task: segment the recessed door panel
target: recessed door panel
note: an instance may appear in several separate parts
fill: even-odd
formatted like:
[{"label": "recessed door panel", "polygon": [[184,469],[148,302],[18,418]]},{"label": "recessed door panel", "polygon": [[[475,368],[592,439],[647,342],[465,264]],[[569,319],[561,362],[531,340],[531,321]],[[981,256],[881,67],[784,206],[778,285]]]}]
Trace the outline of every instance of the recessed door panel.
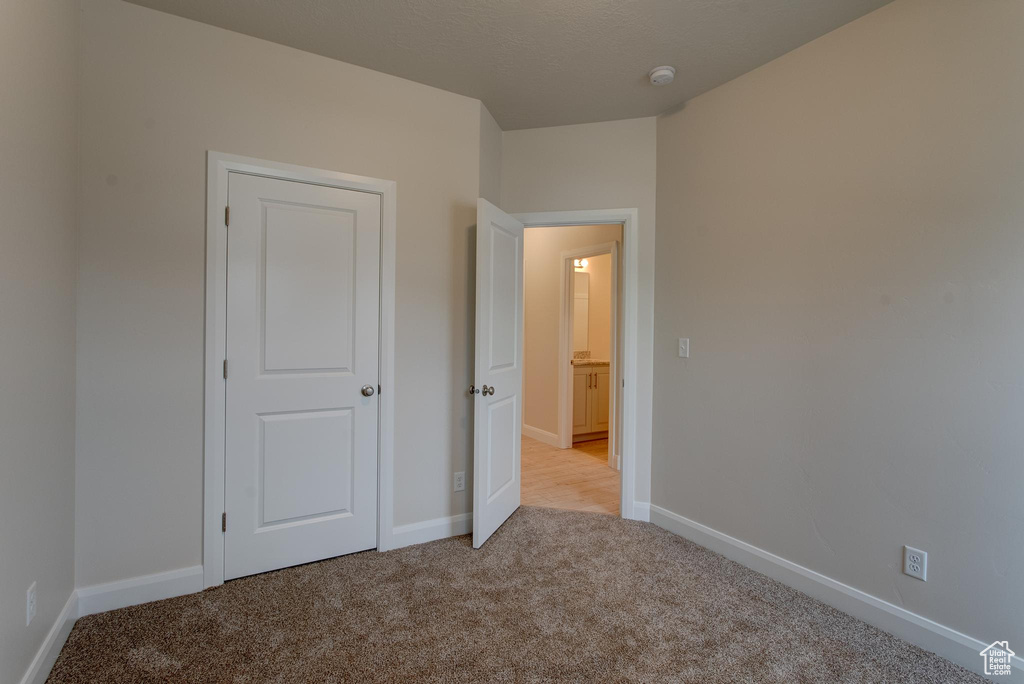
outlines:
[{"label": "recessed door panel", "polygon": [[519,428],[518,415],[515,396],[511,396],[487,406],[488,416],[488,429],[490,433],[487,469],[488,477],[488,502],[512,484],[515,478],[514,466],[517,461],[512,451],[515,443],[514,434]]},{"label": "recessed door panel", "polygon": [[350,408],[332,411],[301,412],[261,417],[261,492],[262,508],[259,527],[300,520],[311,522],[323,517],[351,514],[354,458],[353,447],[353,412]]},{"label": "recessed door panel", "polygon": [[595,370],[593,377],[594,386],[593,391],[594,400],[593,415],[593,430],[602,432],[609,430],[609,416],[611,396],[610,376],[608,367],[600,367]]},{"label": "recessed door panel", "polygon": [[264,202],[264,370],[269,372],[336,371],[352,372],[355,254],[355,215],[349,209]]},{"label": "recessed door panel", "polygon": [[590,432],[588,395],[590,375],[588,370],[582,370],[575,367],[573,377],[573,402],[572,406],[573,430],[574,435]]},{"label": "recessed door panel", "polygon": [[379,275],[381,210],[380,195],[232,172],[227,183],[231,218],[228,235],[226,427],[225,444],[225,580],[376,547],[377,507],[377,395],[363,396],[361,387],[378,385]]},{"label": "recessed door panel", "polygon": [[515,368],[517,364],[517,354],[519,346],[518,318],[516,312],[521,303],[522,289],[519,278],[522,262],[522,235],[516,235],[494,222],[490,227],[490,256],[487,277],[505,286],[491,289],[489,307],[490,339],[490,370],[494,371]]}]

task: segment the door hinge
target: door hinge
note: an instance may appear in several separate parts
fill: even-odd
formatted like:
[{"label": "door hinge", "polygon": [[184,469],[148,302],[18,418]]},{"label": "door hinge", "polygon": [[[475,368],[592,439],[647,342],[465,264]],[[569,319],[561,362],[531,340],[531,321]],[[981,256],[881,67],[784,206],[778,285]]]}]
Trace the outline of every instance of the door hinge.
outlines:
[{"label": "door hinge", "polygon": [[381,393],[381,385],[378,384],[377,392],[379,396]]},{"label": "door hinge", "polygon": [[226,512],[222,512],[222,532],[226,532]]},{"label": "door hinge", "polygon": [[226,359],[223,362],[223,378],[226,379],[228,378],[228,363]]},{"label": "door hinge", "polygon": [[230,208],[229,206],[225,206],[225,215],[224,219],[225,223],[225,226],[229,226],[230,218]]}]

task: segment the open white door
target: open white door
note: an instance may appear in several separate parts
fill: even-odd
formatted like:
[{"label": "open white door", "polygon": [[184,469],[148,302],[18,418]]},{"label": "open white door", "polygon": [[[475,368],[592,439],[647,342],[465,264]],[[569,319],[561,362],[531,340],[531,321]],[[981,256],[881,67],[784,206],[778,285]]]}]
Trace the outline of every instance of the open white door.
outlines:
[{"label": "open white door", "polygon": [[617,470],[621,470],[621,464],[618,457],[619,451],[618,443],[619,433],[619,412],[621,385],[621,381],[619,377],[619,361],[621,329],[619,321],[619,303],[622,290],[620,282],[619,241],[612,243],[611,254],[611,281],[613,290],[610,297],[611,308],[610,323],[611,330],[610,359],[610,404],[609,411],[611,418],[609,422],[608,453],[608,466]]},{"label": "open white door", "polygon": [[478,549],[520,505],[520,466],[522,391],[523,299],[524,225],[484,199],[479,199],[477,220],[475,375],[472,391],[475,408],[473,547]]}]

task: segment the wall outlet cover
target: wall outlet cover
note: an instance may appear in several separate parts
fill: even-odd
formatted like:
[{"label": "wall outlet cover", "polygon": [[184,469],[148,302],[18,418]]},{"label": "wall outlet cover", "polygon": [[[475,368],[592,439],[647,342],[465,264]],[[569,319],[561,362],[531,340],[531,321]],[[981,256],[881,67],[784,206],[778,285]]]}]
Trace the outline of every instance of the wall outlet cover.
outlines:
[{"label": "wall outlet cover", "polygon": [[904,546],[904,557],[903,572],[909,576],[925,581],[927,577],[927,552],[922,551],[908,546]]},{"label": "wall outlet cover", "polygon": [[461,471],[454,474],[454,491],[458,492],[460,491],[464,491],[465,487],[465,471]]}]

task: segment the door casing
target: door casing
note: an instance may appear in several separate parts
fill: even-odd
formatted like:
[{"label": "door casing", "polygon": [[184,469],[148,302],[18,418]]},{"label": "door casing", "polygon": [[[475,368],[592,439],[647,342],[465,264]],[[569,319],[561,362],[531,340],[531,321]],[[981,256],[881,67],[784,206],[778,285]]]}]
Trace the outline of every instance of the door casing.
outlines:
[{"label": "door casing", "polygon": [[225,509],[225,429],[226,384],[222,375],[226,351],[227,303],[227,237],[229,229],[225,222],[229,172],[233,172],[373,193],[382,196],[381,235],[379,346],[379,385],[377,549],[383,551],[393,548],[394,420],[394,364],[395,282],[397,186],[396,182],[209,151],[207,155],[206,290],[204,389],[204,446],[203,577],[204,588],[224,583],[224,539],[222,531],[222,514]]},{"label": "door casing", "polygon": [[[618,370],[619,381],[622,386],[622,405],[617,415],[620,424],[621,472],[620,514],[622,518],[648,520],[647,511],[635,508],[635,485],[636,481],[638,397],[636,388],[639,364],[638,327],[639,287],[639,231],[638,210],[634,208],[516,213],[510,214],[527,228],[541,226],[549,227],[562,226],[619,224],[623,225],[622,242],[622,271],[620,275],[622,286],[622,307],[619,313],[623,342],[621,356],[622,368]],[[562,368],[559,374],[560,405],[565,406],[570,388],[568,371]],[[571,439],[571,424],[568,428]]]}]

